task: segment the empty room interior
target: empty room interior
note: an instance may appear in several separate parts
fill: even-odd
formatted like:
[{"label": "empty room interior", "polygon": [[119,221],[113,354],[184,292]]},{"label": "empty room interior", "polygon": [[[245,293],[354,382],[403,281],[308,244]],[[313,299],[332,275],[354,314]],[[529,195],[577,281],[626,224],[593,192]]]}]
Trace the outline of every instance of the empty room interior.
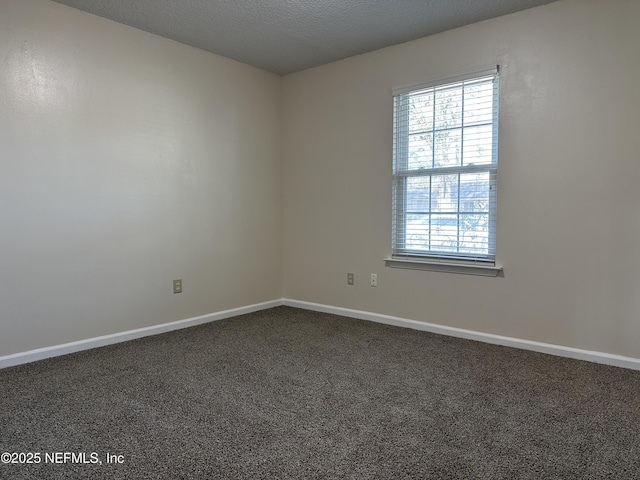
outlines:
[{"label": "empty room interior", "polygon": [[640,133],[640,2],[635,0],[328,1],[0,0],[0,258],[0,478],[281,478],[640,479],[640,157],[637,144]]}]

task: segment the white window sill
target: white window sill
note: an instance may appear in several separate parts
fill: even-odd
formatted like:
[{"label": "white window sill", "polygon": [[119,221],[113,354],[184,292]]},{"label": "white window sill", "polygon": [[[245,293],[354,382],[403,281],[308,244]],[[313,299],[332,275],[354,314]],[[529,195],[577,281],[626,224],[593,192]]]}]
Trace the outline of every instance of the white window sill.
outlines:
[{"label": "white window sill", "polygon": [[432,271],[461,274],[493,277],[497,276],[499,272],[503,270],[502,266],[466,263],[448,262],[435,260],[406,258],[390,258],[384,258],[386,265],[392,268]]}]

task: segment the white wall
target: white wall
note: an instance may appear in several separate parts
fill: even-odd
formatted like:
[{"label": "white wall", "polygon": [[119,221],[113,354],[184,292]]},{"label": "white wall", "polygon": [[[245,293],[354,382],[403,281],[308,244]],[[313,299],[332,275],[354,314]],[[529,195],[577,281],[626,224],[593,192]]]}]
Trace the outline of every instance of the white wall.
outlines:
[{"label": "white wall", "polygon": [[[274,75],[44,0],[3,0],[0,4],[0,308],[0,356],[286,297],[492,333],[640,358],[640,191],[640,160],[637,153],[640,59],[637,53],[640,1],[566,0],[280,78]],[[497,259],[505,268],[504,277],[490,278],[390,269],[382,265],[391,242],[391,89],[497,64],[502,64]],[[184,294],[171,294],[171,279],[184,278]],[[368,287],[368,274],[378,273],[379,288]],[[346,272],[356,272],[356,286],[346,286]]]},{"label": "white wall", "polygon": [[[0,356],[42,347],[173,321],[281,297],[280,77],[45,0],[3,0],[0,4],[0,352]],[[184,278],[184,293],[172,295],[172,278]]]},{"label": "white wall", "polygon": [[[283,84],[284,297],[368,311],[479,331],[640,358],[640,157],[638,153],[640,98],[640,54],[640,1],[567,0],[488,21],[287,76]],[[501,67],[497,256],[505,277],[491,278],[386,268],[381,260],[390,253],[391,221],[392,88],[441,78],[499,63]],[[346,286],[346,272],[356,272],[356,286]],[[368,274],[378,273],[378,288],[369,287]]]}]

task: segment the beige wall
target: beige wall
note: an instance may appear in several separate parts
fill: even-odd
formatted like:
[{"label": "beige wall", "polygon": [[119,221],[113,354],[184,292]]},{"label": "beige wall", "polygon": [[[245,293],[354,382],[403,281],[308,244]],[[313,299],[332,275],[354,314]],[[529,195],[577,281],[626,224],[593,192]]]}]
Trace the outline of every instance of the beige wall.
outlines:
[{"label": "beige wall", "polygon": [[[3,0],[0,4],[0,278],[0,356],[18,352],[186,318],[281,297],[280,77],[45,0]],[[179,276],[184,280],[184,294],[172,295],[170,282]]]},{"label": "beige wall", "polygon": [[[0,121],[0,355],[139,328],[273,299],[281,296],[538,341],[640,357],[640,188],[640,161],[636,150],[640,112],[639,1],[566,0],[280,78],[244,65],[44,0],[5,0],[0,3]],[[497,252],[505,277],[487,278],[386,268],[381,260],[391,252],[391,89],[497,64],[502,65]],[[171,278],[184,278],[184,294],[171,294]],[[356,286],[346,286],[346,272],[356,272]],[[368,287],[369,273],[378,273],[378,288]]]},{"label": "beige wall", "polygon": [[[284,297],[374,312],[480,331],[640,358],[640,157],[638,153],[640,98],[640,28],[640,1],[563,1],[341,61],[283,78]],[[486,278],[443,273],[389,269],[381,260],[390,253],[391,219],[392,88],[449,76],[500,63],[501,67],[497,258],[504,267],[503,278]],[[346,272],[356,272],[356,286],[346,286]],[[369,273],[378,273],[378,288],[369,287]]]}]

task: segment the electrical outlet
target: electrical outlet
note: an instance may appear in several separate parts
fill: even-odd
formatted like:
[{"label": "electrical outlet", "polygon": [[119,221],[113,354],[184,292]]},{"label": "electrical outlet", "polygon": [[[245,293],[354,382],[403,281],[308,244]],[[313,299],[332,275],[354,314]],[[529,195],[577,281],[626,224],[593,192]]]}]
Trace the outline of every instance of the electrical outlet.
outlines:
[{"label": "electrical outlet", "polygon": [[348,285],[354,285],[354,273],[348,273],[347,276],[347,281]]},{"label": "electrical outlet", "polygon": [[182,279],[174,279],[173,282],[173,293],[176,294],[182,293]]},{"label": "electrical outlet", "polygon": [[371,281],[370,283],[372,287],[377,287],[377,274],[371,274]]}]

